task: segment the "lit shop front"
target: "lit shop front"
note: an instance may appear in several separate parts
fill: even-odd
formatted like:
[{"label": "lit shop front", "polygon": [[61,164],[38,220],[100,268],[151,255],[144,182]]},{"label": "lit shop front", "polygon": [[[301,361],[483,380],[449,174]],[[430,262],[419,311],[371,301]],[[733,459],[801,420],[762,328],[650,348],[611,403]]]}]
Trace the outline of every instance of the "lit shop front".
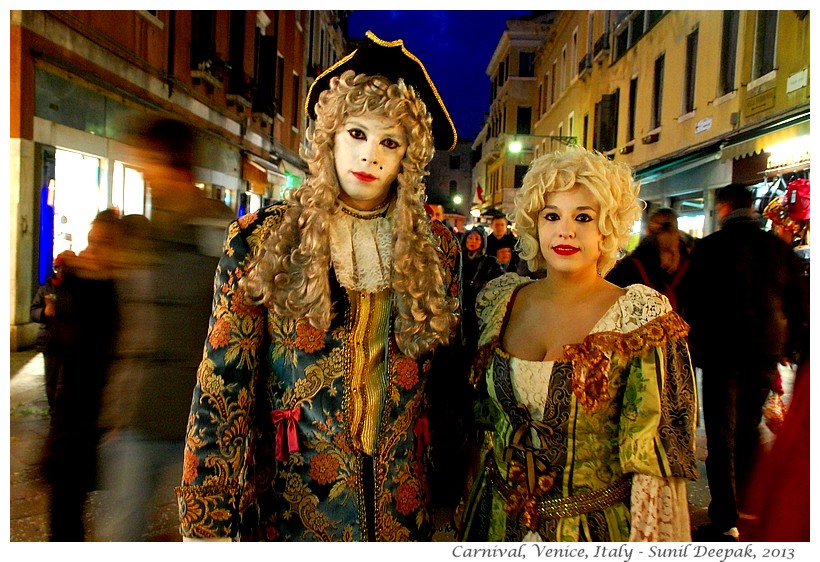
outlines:
[{"label": "lit shop front", "polygon": [[808,245],[809,198],[810,180],[810,123],[807,118],[802,121],[724,148],[721,157],[723,161],[731,161],[733,166],[733,181],[749,185],[756,194],[755,208],[769,220],[767,227],[777,231],[795,245]]}]

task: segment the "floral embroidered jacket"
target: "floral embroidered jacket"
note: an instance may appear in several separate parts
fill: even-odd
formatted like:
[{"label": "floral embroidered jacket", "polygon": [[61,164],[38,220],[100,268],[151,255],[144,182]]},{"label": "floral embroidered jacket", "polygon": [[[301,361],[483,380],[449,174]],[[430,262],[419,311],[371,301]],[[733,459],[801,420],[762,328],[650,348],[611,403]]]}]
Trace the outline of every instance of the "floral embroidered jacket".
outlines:
[{"label": "floral embroidered jacket", "polygon": [[466,505],[462,538],[472,541],[519,541],[523,540],[620,542],[649,536],[649,540],[678,540],[689,533],[685,480],[696,480],[695,443],[697,404],[695,380],[686,342],[688,327],[659,292],[642,285],[630,285],[580,344],[565,345],[561,361],[526,361],[508,355],[500,343],[517,290],[533,281],[511,273],[490,282],[478,297],[477,310],[482,325],[475,375],[485,382],[492,436]]},{"label": "floral embroidered jacket", "polygon": [[[241,218],[230,225],[215,280],[215,293],[209,331],[194,391],[185,447],[182,484],[177,490],[182,536],[199,538],[232,537],[243,540],[342,541],[376,540],[385,541],[431,540],[432,529],[427,507],[426,457],[429,442],[426,413],[425,389],[432,357],[414,359],[400,354],[391,331],[396,314],[390,289],[371,295],[344,290],[329,271],[334,315],[330,329],[324,334],[305,321],[283,320],[264,307],[246,304],[239,282],[249,261],[284,217],[285,205],[277,204]],[[451,232],[437,222],[432,225],[449,295],[457,296],[459,247]],[[368,346],[379,351],[372,354],[356,351]]]}]

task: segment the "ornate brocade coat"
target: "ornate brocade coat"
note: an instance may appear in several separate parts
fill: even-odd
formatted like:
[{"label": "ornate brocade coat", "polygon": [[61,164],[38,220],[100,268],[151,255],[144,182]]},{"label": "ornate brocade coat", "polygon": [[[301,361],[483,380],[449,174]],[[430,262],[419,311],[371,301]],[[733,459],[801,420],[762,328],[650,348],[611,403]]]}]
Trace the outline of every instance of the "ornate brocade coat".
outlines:
[{"label": "ornate brocade coat", "polygon": [[[215,280],[215,293],[209,331],[193,397],[185,446],[182,485],[176,489],[183,537],[232,537],[244,540],[339,541],[379,540],[384,541],[431,540],[432,528],[427,508],[426,456],[429,445],[425,391],[431,356],[414,359],[399,353],[392,331],[396,313],[390,289],[371,295],[346,290],[339,285],[332,269],[329,273],[334,320],[325,334],[303,321],[284,320],[263,306],[246,304],[239,282],[247,265],[284,217],[285,205],[277,204],[243,217],[230,225]],[[450,230],[433,222],[433,235],[443,267],[447,293],[457,297],[459,247]],[[361,454],[362,426],[370,424],[369,455]],[[368,357],[361,349],[373,341],[380,338],[379,357]],[[354,376],[353,360],[372,368],[370,374]],[[372,457],[372,475],[366,469]],[[384,397],[374,404],[371,396]]]}]

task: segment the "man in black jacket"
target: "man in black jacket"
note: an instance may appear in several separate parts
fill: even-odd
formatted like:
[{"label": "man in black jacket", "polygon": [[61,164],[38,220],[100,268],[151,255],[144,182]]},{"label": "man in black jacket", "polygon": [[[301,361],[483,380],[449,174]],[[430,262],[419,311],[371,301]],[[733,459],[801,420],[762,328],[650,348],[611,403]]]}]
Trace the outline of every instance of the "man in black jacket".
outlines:
[{"label": "man in black jacket", "polygon": [[754,465],[760,441],[759,428],[763,405],[778,375],[777,364],[796,360],[808,334],[808,297],[802,289],[799,264],[791,248],[776,236],[761,229],[762,218],[752,210],[752,195],[746,187],[734,184],[721,189],[717,196],[716,208],[720,221],[720,229],[697,243],[680,291],[682,314],[691,326],[689,341],[694,364],[702,369],[703,407],[708,454],[706,467],[711,499],[708,511],[710,523],[693,535],[696,540],[738,540],[737,522],[743,509],[744,490]]}]

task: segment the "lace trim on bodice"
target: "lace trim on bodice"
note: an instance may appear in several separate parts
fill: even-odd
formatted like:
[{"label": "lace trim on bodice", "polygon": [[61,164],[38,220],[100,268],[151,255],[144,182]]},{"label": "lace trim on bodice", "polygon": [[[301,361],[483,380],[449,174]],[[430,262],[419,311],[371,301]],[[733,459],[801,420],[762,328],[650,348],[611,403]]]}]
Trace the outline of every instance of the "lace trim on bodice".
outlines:
[{"label": "lace trim on bodice", "polygon": [[510,377],[515,397],[519,404],[525,404],[533,420],[541,420],[546,404],[550,380],[554,363],[553,361],[531,361],[510,357]]}]

